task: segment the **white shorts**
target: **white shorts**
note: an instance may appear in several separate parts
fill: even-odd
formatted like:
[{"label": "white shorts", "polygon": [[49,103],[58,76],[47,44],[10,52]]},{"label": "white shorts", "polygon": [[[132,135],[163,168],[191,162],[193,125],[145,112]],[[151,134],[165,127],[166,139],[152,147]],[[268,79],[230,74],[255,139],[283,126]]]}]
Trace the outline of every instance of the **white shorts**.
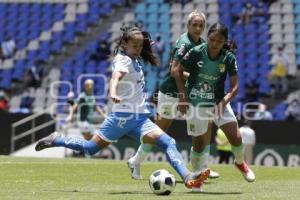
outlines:
[{"label": "white shorts", "polygon": [[165,94],[159,91],[158,93],[158,97],[157,112],[160,117],[167,119],[175,119],[182,115],[180,113],[177,109],[179,99]]},{"label": "white shorts", "polygon": [[220,118],[216,119],[214,117],[214,113],[213,115],[214,108],[212,107],[198,107],[190,106],[187,115],[186,114],[187,120],[187,129],[188,135],[195,136],[199,136],[204,134],[207,132],[208,124],[210,120],[213,120],[217,127],[219,127],[230,122],[237,122],[237,120],[231,107],[229,103],[225,106],[223,114]]},{"label": "white shorts", "polygon": [[94,129],[93,125],[86,121],[80,121],[78,122],[78,126],[80,129],[81,133],[87,133],[94,134]]}]

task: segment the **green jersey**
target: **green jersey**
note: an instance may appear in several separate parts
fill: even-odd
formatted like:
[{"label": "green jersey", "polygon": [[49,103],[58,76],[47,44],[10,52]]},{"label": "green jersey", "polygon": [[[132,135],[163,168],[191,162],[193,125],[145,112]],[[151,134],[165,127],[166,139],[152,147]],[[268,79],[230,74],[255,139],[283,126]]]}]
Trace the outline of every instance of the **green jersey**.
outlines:
[{"label": "green jersey", "polygon": [[[176,83],[176,80],[172,77],[171,76],[170,72],[172,61],[176,61],[176,60],[180,61],[185,54],[192,48],[204,42],[204,41],[201,37],[198,42],[195,43],[189,35],[188,33],[183,33],[180,37],[176,42],[174,49],[172,51],[170,62],[169,72],[166,75],[159,89],[162,93],[166,94],[173,97],[178,97],[178,91]],[[189,69],[187,65],[186,67],[185,71],[189,71]]]},{"label": "green jersey", "polygon": [[[188,80],[187,89],[188,93],[189,101],[192,105],[196,106],[202,103],[210,103],[212,104],[217,103],[225,96],[224,87],[227,74],[229,74],[229,76],[233,76],[237,75],[238,67],[237,69],[236,59],[233,53],[227,50],[222,49],[220,54],[217,58],[213,59],[209,57],[208,52],[208,45],[205,43],[190,50],[183,58],[180,62],[184,66],[190,66],[190,75]],[[208,106],[203,104],[202,104],[202,106]]]},{"label": "green jersey", "polygon": [[96,104],[96,100],[94,95],[92,94],[87,94],[86,92],[82,92],[79,96],[77,101],[78,107],[80,114],[80,121],[87,121],[91,123],[93,118],[93,114]]}]

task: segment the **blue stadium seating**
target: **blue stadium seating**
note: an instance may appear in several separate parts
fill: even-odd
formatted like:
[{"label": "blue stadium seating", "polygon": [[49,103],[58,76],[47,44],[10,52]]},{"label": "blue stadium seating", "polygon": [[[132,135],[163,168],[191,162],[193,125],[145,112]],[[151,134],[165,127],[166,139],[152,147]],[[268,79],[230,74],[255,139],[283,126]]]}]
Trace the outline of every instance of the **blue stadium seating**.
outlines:
[{"label": "blue stadium seating", "polygon": [[[268,43],[269,38],[268,31],[267,18],[262,16],[263,17],[258,17],[252,18],[248,24],[237,24],[232,16],[238,17],[243,7],[243,3],[247,1],[235,1],[219,0],[219,13],[221,17],[220,20],[228,26],[231,33],[231,37],[236,40],[238,47],[238,53],[237,58],[239,69],[239,77],[240,87],[239,94],[234,101],[238,101],[239,99],[243,99],[245,84],[256,82],[259,86],[259,93],[270,93],[270,88],[266,74],[269,72],[269,58],[268,53],[270,49]],[[259,1],[257,0],[250,1],[255,4]],[[260,75],[259,79],[256,78]]]}]

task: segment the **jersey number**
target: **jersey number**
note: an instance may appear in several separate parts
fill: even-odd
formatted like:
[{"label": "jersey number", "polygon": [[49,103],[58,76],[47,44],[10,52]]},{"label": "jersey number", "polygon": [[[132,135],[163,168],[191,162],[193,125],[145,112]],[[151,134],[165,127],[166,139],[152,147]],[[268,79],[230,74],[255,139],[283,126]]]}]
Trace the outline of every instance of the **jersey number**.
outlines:
[{"label": "jersey number", "polygon": [[123,128],[124,128],[125,123],[126,125],[127,120],[125,118],[121,118],[118,123],[118,127]]}]

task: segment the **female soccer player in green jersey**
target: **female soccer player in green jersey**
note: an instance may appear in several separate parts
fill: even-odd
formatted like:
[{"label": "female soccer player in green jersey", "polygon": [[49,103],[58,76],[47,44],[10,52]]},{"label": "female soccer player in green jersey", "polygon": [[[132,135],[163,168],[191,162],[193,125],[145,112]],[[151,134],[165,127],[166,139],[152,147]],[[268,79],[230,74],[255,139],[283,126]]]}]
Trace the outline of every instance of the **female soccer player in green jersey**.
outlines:
[{"label": "female soccer player in green jersey", "polygon": [[[228,30],[226,26],[218,23],[212,25],[208,32],[207,40],[208,42],[193,48],[186,54],[180,62],[182,66],[189,66],[190,70],[190,75],[188,81],[187,94],[183,82],[183,71],[181,67],[172,68],[172,74],[176,79],[179,91],[184,96],[179,105],[181,111],[186,114],[187,122],[188,134],[192,136],[193,140],[193,147],[199,149],[205,150],[207,143],[205,135],[211,131],[211,123],[214,122],[217,126],[223,130],[232,146],[232,150],[235,157],[234,164],[248,182],[253,182],[255,179],[255,175],[244,160],[242,141],[238,126],[237,120],[232,110],[229,102],[236,94],[238,90],[238,70],[235,56],[231,51],[230,45],[227,44],[228,36]],[[224,91],[224,85],[228,74],[230,78],[230,89],[226,94]],[[187,102],[184,99],[188,99],[189,106],[186,106]]]},{"label": "female soccer player in green jersey", "polygon": [[[173,120],[179,117],[177,107],[179,100],[182,96],[178,92],[176,84],[176,80],[171,76],[170,71],[164,79],[162,84],[159,89],[157,111],[158,115],[156,119],[156,123],[162,130],[167,131],[171,125]],[[203,32],[205,28],[206,19],[204,14],[200,12],[194,11],[189,14],[188,19],[187,28],[187,32],[182,34],[176,42],[174,49],[172,51],[170,66],[175,66],[179,65],[179,60],[192,48],[196,46],[205,42],[200,36]],[[142,179],[142,176],[140,174],[140,163],[143,161],[147,154],[151,150],[152,146],[148,144],[141,144],[137,152],[133,157],[128,160],[128,166],[131,171],[132,178],[137,179]],[[192,148],[191,153],[191,160],[194,171],[200,171],[207,167],[209,152],[208,150],[202,155],[194,152]],[[209,176],[214,178],[219,177],[218,173],[211,171]],[[211,135],[207,134],[207,140],[210,141],[210,136]],[[184,70],[189,71],[188,67]],[[206,148],[209,149],[209,146]],[[203,160],[203,156],[205,157]]]}]

